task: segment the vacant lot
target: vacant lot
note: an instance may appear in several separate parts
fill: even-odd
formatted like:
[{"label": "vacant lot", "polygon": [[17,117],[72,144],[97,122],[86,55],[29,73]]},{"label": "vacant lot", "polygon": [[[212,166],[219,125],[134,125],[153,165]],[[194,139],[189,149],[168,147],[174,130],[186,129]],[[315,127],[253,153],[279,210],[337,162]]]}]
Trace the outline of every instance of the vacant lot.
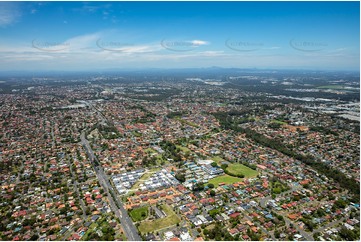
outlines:
[{"label": "vacant lot", "polygon": [[174,225],[180,222],[180,220],[178,217],[168,205],[162,205],[161,208],[167,215],[166,217],[158,219],[152,221],[148,221],[142,222],[138,228],[140,232],[144,234],[145,233],[153,232],[153,231],[168,227],[172,225]]}]

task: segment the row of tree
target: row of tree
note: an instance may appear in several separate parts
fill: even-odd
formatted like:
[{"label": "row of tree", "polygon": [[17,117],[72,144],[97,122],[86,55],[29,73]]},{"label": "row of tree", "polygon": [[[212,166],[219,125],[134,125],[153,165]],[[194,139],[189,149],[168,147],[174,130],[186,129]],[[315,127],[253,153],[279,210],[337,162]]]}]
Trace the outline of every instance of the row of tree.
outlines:
[{"label": "row of tree", "polygon": [[231,129],[237,132],[245,133],[247,138],[249,138],[264,146],[274,149],[288,156],[298,160],[311,167],[320,173],[332,179],[336,182],[342,187],[349,190],[354,196],[351,201],[357,202],[360,200],[360,196],[359,191],[360,183],[353,179],[348,177],[343,173],[336,169],[331,167],[328,165],[317,160],[313,157],[309,155],[303,155],[295,152],[282,143],[274,139],[269,138],[264,135],[257,132],[248,128],[245,129],[241,127],[239,127],[237,122],[232,122],[227,113],[215,113],[214,115],[219,121],[222,126],[227,129]]}]

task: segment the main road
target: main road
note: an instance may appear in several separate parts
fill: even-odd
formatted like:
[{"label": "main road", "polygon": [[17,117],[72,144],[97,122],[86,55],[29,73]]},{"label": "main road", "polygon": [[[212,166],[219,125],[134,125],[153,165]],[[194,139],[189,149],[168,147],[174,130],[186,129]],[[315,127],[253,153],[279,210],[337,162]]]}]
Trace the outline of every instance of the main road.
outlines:
[{"label": "main road", "polygon": [[134,241],[140,241],[142,240],[137,231],[137,229],[134,225],[126,210],[125,211],[124,206],[116,195],[116,193],[111,185],[107,176],[104,171],[100,165],[98,160],[90,146],[88,141],[85,137],[85,133],[83,131],[81,135],[81,143],[84,148],[95,171],[100,184],[104,190],[107,194],[110,206],[112,210],[119,219],[120,220],[126,236],[127,240]]}]

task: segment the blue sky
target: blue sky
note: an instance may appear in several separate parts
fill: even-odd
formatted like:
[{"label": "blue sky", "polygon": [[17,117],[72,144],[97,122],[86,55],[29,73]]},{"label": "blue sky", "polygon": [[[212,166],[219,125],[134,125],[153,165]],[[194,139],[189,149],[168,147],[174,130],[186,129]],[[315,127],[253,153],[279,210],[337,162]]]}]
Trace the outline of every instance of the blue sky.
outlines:
[{"label": "blue sky", "polygon": [[177,68],[218,66],[222,67],[292,69],[337,70],[359,70],[360,62],[360,9],[359,2],[155,2],[0,2],[0,70],[100,70],[114,68]]}]

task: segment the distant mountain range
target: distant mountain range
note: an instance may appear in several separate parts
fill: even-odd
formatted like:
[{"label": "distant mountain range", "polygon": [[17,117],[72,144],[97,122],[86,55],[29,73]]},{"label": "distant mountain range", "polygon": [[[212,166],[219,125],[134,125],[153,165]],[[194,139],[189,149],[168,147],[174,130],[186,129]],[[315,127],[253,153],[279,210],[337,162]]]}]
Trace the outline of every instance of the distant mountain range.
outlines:
[{"label": "distant mountain range", "polygon": [[129,68],[125,69],[119,68],[112,68],[100,70],[78,71],[43,71],[39,70],[29,71],[0,71],[0,77],[20,77],[59,76],[63,76],[104,75],[116,75],[114,74],[122,75],[152,75],[156,74],[158,75],[181,74],[185,74],[189,75],[196,74],[229,75],[242,73],[246,74],[277,73],[293,73],[312,74],[319,73],[317,74],[325,73],[329,74],[334,73],[341,73],[346,74],[359,75],[359,71],[331,71],[321,70],[289,69],[270,69],[248,68],[227,68],[212,66],[213,67],[197,68],[172,68],[168,69],[164,68]]}]

